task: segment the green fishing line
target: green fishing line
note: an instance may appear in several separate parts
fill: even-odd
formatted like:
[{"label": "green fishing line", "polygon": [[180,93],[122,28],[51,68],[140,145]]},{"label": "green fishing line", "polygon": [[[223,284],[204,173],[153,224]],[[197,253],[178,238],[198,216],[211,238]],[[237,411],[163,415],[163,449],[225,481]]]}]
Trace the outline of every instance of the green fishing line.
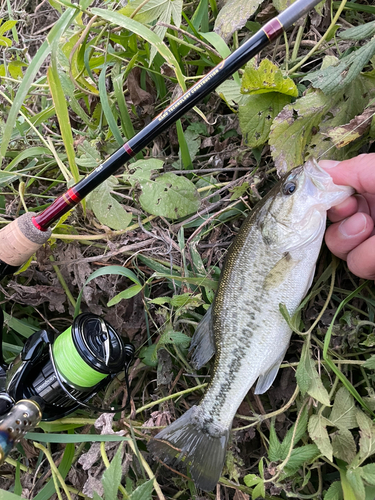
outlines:
[{"label": "green fishing line", "polygon": [[90,367],[82,358],[76,348],[73,342],[71,328],[70,327],[57,337],[53,345],[53,354],[56,366],[60,375],[67,381],[79,387],[92,387],[104,379],[107,375],[99,372]]}]

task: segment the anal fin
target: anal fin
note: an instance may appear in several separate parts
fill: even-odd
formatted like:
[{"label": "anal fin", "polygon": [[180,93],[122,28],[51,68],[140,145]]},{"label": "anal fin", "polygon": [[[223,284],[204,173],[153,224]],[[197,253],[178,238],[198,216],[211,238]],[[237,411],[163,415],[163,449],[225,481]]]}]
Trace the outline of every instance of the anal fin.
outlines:
[{"label": "anal fin", "polygon": [[282,355],[277,360],[265,373],[259,376],[257,384],[254,393],[257,394],[262,394],[266,392],[270,388],[274,381],[278,373],[279,369],[284,357],[286,351],[284,351]]},{"label": "anal fin", "polygon": [[212,305],[210,307],[198,325],[191,341],[190,352],[192,353],[191,360],[192,365],[195,369],[199,369],[209,361],[215,353],[216,348],[215,347],[214,336],[212,322]]}]

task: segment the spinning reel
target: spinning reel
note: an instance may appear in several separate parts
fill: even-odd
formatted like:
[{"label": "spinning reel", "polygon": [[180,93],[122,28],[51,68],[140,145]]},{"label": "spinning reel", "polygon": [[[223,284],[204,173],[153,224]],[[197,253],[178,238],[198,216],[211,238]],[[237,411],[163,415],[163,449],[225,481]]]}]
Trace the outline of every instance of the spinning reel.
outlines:
[{"label": "spinning reel", "polygon": [[[124,344],[121,338],[109,323],[98,316],[90,313],[85,313],[78,316],[73,322],[72,326],[56,337],[45,329],[35,333],[26,342],[22,351],[9,366],[3,361],[2,348],[0,348],[0,463],[18,440],[29,430],[34,427],[41,421],[49,421],[61,418],[71,413],[81,406],[103,412],[115,412],[124,410],[130,400],[130,391],[128,379],[128,370],[134,356],[134,345]],[[124,370],[128,396],[126,405],[122,408],[97,408],[86,402],[102,389],[122,370]]]}]

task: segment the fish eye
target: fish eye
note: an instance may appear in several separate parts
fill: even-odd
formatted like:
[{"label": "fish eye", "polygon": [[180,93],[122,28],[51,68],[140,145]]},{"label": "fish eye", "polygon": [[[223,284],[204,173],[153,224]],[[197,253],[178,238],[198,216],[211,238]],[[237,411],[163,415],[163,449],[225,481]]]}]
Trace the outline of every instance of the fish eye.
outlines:
[{"label": "fish eye", "polygon": [[297,187],[297,183],[293,181],[288,181],[283,187],[283,194],[288,196],[293,194],[295,191]]}]

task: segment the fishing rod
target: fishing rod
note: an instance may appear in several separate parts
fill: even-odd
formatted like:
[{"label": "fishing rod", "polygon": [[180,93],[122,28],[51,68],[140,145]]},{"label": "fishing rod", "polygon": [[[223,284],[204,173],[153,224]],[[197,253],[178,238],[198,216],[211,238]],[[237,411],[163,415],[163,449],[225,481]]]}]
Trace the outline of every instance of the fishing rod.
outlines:
[{"label": "fishing rod", "polygon": [[51,225],[76,205],[85,197],[166,129],[174,123],[201,100],[281,34],[285,30],[292,26],[295,21],[306,14],[322,0],[298,0],[277,16],[269,21],[252,37],[203,77],[145,127],[87,176],[60,196],[48,207],[41,213],[28,212],[9,224],[0,231],[0,278],[13,273],[31,257],[49,238],[51,234]]}]

